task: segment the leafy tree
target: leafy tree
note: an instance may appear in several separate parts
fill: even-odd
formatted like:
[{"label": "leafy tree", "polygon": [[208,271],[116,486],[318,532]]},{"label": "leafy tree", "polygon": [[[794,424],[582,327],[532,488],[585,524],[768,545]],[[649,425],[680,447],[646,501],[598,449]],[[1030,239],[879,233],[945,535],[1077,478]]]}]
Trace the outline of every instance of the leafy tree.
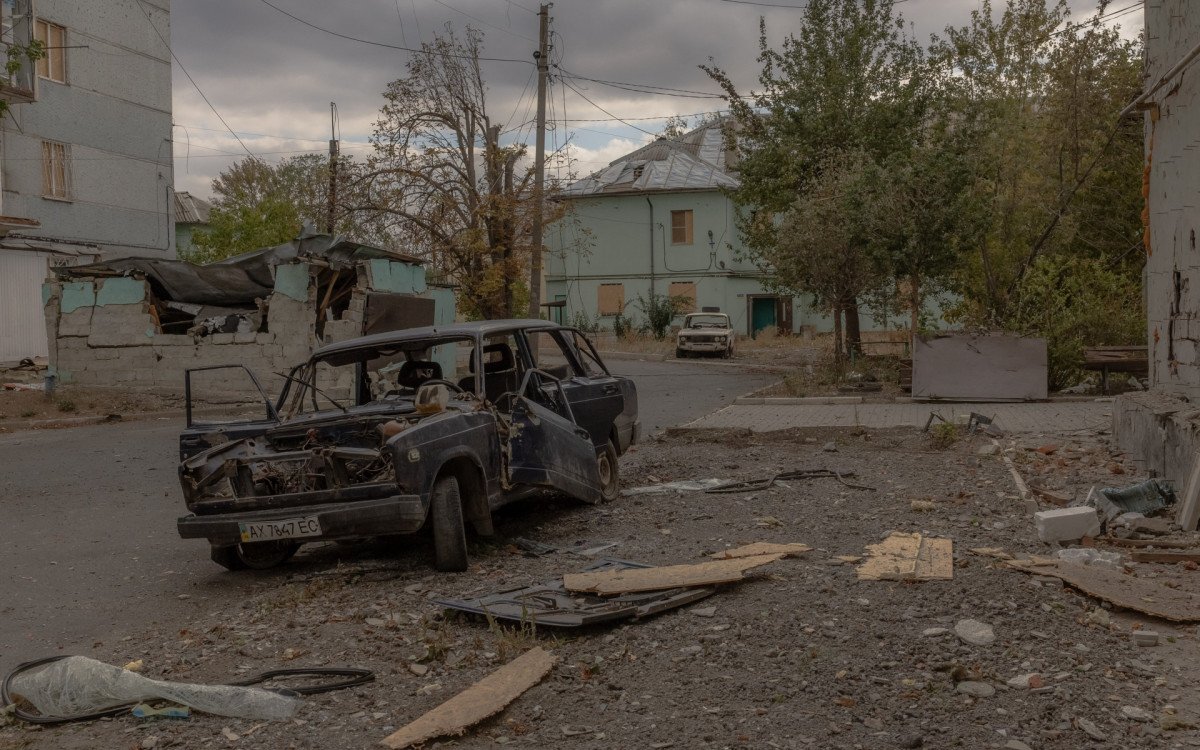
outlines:
[{"label": "leafy tree", "polygon": [[210,213],[209,229],[196,231],[193,236],[194,252],[184,255],[183,259],[198,263],[208,263],[264,247],[280,244],[296,237],[303,225],[295,205],[279,195],[269,195],[256,202],[220,204],[215,205]]},{"label": "leafy tree", "polygon": [[[928,113],[930,81],[922,47],[903,33],[903,19],[893,11],[893,0],[811,0],[803,11],[799,32],[787,36],[778,50],[768,44],[765,20],[760,20],[760,89],[745,99],[725,72],[711,65],[701,67],[722,87],[732,112],[733,123],[726,131],[730,145],[738,150],[740,187],[732,192],[746,246],[753,257],[775,257],[784,233],[774,221],[759,219],[787,212],[797,198],[819,181],[824,170],[837,164],[838,154],[860,152],[877,162],[909,149]],[[849,345],[858,347],[858,295],[836,301],[831,313],[846,312]],[[815,293],[814,289],[795,287],[795,291]]]},{"label": "leafy tree", "polygon": [[763,251],[763,258],[773,266],[775,282],[785,288],[802,289],[813,295],[815,309],[834,314],[835,354],[839,366],[843,358],[841,316],[836,312],[849,308],[866,291],[879,285],[882,279],[879,265],[870,252],[870,207],[877,199],[880,171],[863,150],[832,155],[816,170],[819,175],[786,211],[778,225],[774,244]]},{"label": "leafy tree", "polygon": [[[462,40],[448,27],[409,59],[405,76],[389,83],[373,139],[377,148],[359,179],[362,198],[350,209],[387,217],[418,253],[429,259],[432,267],[459,285],[460,308],[470,315],[484,318],[511,317],[528,291],[523,282],[525,263],[530,254],[529,235],[535,200],[532,168],[526,166],[524,144],[501,144],[499,123],[494,124],[487,107],[486,86],[480,66],[483,35],[470,27]],[[563,215],[565,208],[549,202],[545,208],[547,225]]]}]

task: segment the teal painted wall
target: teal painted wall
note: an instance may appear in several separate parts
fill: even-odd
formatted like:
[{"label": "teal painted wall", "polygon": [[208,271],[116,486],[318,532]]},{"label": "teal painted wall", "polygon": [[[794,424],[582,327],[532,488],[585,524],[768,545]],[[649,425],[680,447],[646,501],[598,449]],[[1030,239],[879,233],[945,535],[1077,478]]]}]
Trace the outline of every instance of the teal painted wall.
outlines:
[{"label": "teal painted wall", "polygon": [[[730,316],[735,332],[749,334],[751,299],[757,295],[772,295],[755,265],[742,257],[743,246],[735,225],[735,211],[731,201],[717,190],[652,194],[653,216],[645,195],[599,196],[572,200],[572,212],[548,228],[546,235],[546,301],[567,300],[562,319],[568,325],[579,311],[592,318],[597,314],[600,284],[618,283],[623,284],[627,315],[637,321],[644,318],[637,305],[637,296],[649,297],[651,269],[651,229],[653,225],[653,262],[656,293],[666,294],[672,282],[695,282],[698,308],[715,306]],[[793,331],[809,326],[817,332],[832,332],[832,319],[812,310],[810,295],[795,295],[792,302]],[[671,210],[693,210],[693,245],[671,244]],[[881,327],[865,308],[860,312],[863,330],[907,327],[907,315],[890,318]],[[940,308],[935,299],[926,303],[934,319],[940,321]],[[600,326],[611,328],[612,316],[600,317]]]},{"label": "teal painted wall", "polygon": [[372,288],[379,291],[407,294],[422,294],[427,291],[424,267],[398,261],[390,261],[386,259],[373,259],[368,262]]}]

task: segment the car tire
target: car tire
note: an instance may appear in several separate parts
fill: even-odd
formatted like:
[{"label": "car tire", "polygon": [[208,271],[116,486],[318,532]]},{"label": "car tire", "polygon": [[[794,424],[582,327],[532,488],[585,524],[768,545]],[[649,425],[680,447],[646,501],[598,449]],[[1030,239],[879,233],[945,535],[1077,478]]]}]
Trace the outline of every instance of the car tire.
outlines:
[{"label": "car tire", "polygon": [[231,571],[250,569],[255,570],[266,570],[287,562],[300,548],[300,543],[280,540],[274,541],[222,546],[212,545],[209,556],[213,561]]},{"label": "car tire", "polygon": [[723,359],[729,359],[733,357],[733,350],[732,345],[723,351],[722,356]]},{"label": "car tire", "polygon": [[620,491],[618,460],[616,446],[610,438],[598,458],[601,487],[602,502],[612,502],[618,498]]},{"label": "car tire", "polygon": [[468,557],[462,503],[457,479],[451,475],[438,479],[432,490],[430,514],[434,539],[435,557],[435,567],[438,571],[451,572],[465,571],[468,566]]}]

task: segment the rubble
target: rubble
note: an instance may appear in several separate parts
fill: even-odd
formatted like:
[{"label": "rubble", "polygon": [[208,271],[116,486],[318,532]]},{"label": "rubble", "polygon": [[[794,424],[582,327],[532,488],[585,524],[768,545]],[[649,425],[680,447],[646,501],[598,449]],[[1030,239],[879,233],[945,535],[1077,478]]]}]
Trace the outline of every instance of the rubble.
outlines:
[{"label": "rubble", "polygon": [[1099,536],[1101,529],[1100,522],[1095,510],[1089,507],[1069,507],[1036,512],[1034,516],[1038,538],[1044,542],[1073,542],[1089,536]]},{"label": "rubble", "polygon": [[954,633],[964,642],[971,645],[984,646],[992,644],[996,638],[994,631],[991,625],[975,620],[965,619],[958,622],[954,627]]}]

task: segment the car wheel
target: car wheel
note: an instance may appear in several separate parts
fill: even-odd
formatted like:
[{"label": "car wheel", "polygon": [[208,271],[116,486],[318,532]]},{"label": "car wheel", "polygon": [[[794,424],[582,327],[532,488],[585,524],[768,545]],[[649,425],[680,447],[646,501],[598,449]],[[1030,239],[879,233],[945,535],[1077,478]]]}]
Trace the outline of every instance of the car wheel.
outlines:
[{"label": "car wheel", "polygon": [[733,357],[733,349],[732,344],[722,352],[722,358],[729,359]]},{"label": "car wheel", "polygon": [[601,487],[602,501],[611,502],[617,499],[620,490],[619,481],[618,458],[616,448],[613,442],[609,440],[598,457],[598,465]]},{"label": "car wheel", "polygon": [[465,571],[468,566],[468,557],[462,504],[457,479],[451,475],[440,479],[435,484],[432,492],[430,512],[433,530],[435,553],[435,568],[440,571],[453,572]]},{"label": "car wheel", "polygon": [[213,561],[231,571],[248,569],[257,570],[266,570],[282,564],[291,558],[300,548],[300,543],[283,540],[211,547],[210,556]]}]

